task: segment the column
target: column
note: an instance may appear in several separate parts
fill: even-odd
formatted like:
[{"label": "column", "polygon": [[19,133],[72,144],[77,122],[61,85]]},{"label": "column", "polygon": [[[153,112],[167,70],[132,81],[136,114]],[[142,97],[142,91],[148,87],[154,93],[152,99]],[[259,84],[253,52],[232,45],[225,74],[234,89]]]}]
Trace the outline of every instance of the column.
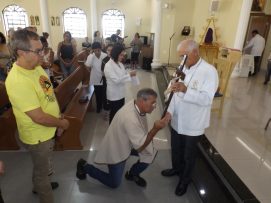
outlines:
[{"label": "column", "polygon": [[160,41],[162,18],[162,13],[161,0],[153,0],[152,5],[153,3],[153,6],[152,25],[153,30],[151,31],[155,33],[154,40],[154,46],[153,61],[151,65],[153,69],[160,67],[162,65],[160,62]]},{"label": "column", "polygon": [[[243,48],[245,38],[249,21],[251,9],[253,1],[254,0],[243,0],[243,1],[240,13],[239,21],[238,25],[235,39],[234,48],[237,49],[242,50]],[[231,77],[237,77],[239,74],[239,64],[237,64],[234,69],[233,73],[232,73]]]},{"label": "column", "polygon": [[253,2],[253,0],[243,0],[243,4],[242,5],[240,14],[239,21],[238,25],[235,39],[234,48],[242,50],[246,34],[248,24],[250,16],[251,7]]},{"label": "column", "polygon": [[[91,12],[91,35],[90,33],[91,39],[93,39],[93,35],[96,30],[98,30],[97,25],[97,1],[95,0],[90,0]],[[102,33],[101,30],[100,32]]]},{"label": "column", "polygon": [[51,45],[52,44],[51,39],[52,36],[50,30],[49,16],[48,11],[48,7],[47,0],[40,0],[40,10],[42,26],[42,32],[48,32],[50,36],[48,39],[48,43]]}]

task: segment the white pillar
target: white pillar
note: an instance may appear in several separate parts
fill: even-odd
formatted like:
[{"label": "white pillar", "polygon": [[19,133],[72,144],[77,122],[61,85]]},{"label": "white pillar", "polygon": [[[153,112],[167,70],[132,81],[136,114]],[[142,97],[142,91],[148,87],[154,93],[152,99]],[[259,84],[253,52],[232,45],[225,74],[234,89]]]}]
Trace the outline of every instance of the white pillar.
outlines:
[{"label": "white pillar", "polygon": [[[92,40],[93,38],[93,36],[94,32],[98,30],[97,27],[97,1],[95,0],[90,0],[91,12],[91,36],[90,34],[91,38]],[[101,30],[100,32],[102,33]]]},{"label": "white pillar", "polygon": [[246,34],[247,29],[250,16],[251,7],[253,2],[253,0],[243,0],[243,4],[242,4],[240,16],[235,39],[234,48],[242,50]]},{"label": "white pillar", "polygon": [[[243,2],[240,13],[239,21],[238,25],[235,39],[234,48],[237,49],[242,50],[243,48],[245,38],[249,21],[251,9],[253,1],[254,0],[243,0]],[[231,77],[235,77],[239,76],[239,64],[237,64],[234,69],[233,73],[232,73]]]},{"label": "white pillar", "polygon": [[51,45],[52,44],[51,39],[51,35],[52,37],[50,30],[49,18],[48,9],[47,0],[40,0],[40,10],[41,16],[42,28],[42,32],[48,32],[50,36],[48,39],[48,43]]},{"label": "white pillar", "polygon": [[160,39],[161,31],[162,17],[162,13],[161,0],[153,0],[153,12],[152,19],[153,17],[152,24],[153,22],[152,28],[154,29],[151,31],[155,33],[154,38],[154,47],[153,60],[152,65],[151,63],[152,68],[157,68],[161,66],[162,65],[160,62]]}]

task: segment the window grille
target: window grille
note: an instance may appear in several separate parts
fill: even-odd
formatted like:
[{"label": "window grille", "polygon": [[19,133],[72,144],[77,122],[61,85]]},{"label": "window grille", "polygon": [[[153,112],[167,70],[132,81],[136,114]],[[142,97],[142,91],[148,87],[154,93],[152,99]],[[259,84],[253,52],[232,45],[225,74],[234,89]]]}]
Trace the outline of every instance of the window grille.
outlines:
[{"label": "window grille", "polygon": [[17,5],[13,4],[4,8],[2,12],[3,16],[6,33],[9,29],[14,28],[15,30],[19,27],[24,28],[28,26],[28,19],[26,10]]},{"label": "window grille", "polygon": [[102,19],[103,35],[104,38],[109,37],[113,34],[117,33],[116,32],[116,30],[120,29],[121,31],[121,35],[123,38],[124,34],[124,26],[125,22],[124,21],[125,17],[123,13],[121,11],[114,9],[108,9],[110,10],[106,10],[102,15]]},{"label": "window grille", "polygon": [[81,38],[83,38],[87,36],[87,22],[86,15],[84,11],[80,9],[75,7],[72,7],[67,9],[63,12],[64,24],[64,32],[67,31],[69,31],[72,35],[72,37]]}]

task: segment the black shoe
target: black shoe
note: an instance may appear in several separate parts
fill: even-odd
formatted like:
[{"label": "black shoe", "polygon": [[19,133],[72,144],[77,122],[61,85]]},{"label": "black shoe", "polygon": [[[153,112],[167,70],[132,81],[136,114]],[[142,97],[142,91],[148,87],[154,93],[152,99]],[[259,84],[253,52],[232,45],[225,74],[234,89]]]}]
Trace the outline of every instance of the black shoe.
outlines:
[{"label": "black shoe", "polygon": [[76,177],[81,180],[87,179],[86,178],[86,174],[84,170],[84,166],[87,162],[83,159],[79,159],[81,160],[78,160],[77,165]]},{"label": "black shoe", "polygon": [[[58,182],[51,182],[51,186],[52,190],[54,190],[59,187],[59,186]],[[38,193],[34,190],[32,190],[32,193],[36,194]]]},{"label": "black shoe", "polygon": [[188,184],[184,184],[180,182],[179,182],[175,190],[175,193],[177,196],[181,196],[185,194],[187,190]]},{"label": "black shoe", "polygon": [[264,83],[262,84],[267,85],[268,81],[264,81]]},{"label": "black shoe", "polygon": [[142,187],[146,187],[147,183],[146,182],[143,178],[138,175],[132,175],[127,171],[125,175],[125,178],[128,180],[133,181],[138,185]]},{"label": "black shoe", "polygon": [[169,177],[174,176],[179,174],[178,171],[177,171],[174,169],[166,169],[162,171],[161,170],[161,175],[167,177]]}]

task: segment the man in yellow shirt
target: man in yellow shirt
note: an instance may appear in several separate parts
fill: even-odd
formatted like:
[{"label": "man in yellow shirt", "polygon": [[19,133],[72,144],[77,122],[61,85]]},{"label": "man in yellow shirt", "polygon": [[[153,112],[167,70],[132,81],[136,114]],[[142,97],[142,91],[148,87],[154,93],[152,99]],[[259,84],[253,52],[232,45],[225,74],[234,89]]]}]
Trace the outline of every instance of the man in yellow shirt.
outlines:
[{"label": "man in yellow shirt", "polygon": [[67,129],[69,125],[68,120],[61,118],[58,104],[53,90],[52,85],[45,72],[39,64],[43,56],[43,48],[38,36],[36,33],[26,30],[19,30],[14,33],[14,36],[11,42],[11,48],[17,58],[6,80],[6,87],[7,91],[17,123],[19,134],[19,138],[30,152],[33,164],[33,191],[37,192],[41,203],[54,203],[52,189],[59,187],[57,182],[50,183],[48,175],[49,171],[49,159],[52,153],[54,143],[53,138],[57,128],[61,131]]}]

